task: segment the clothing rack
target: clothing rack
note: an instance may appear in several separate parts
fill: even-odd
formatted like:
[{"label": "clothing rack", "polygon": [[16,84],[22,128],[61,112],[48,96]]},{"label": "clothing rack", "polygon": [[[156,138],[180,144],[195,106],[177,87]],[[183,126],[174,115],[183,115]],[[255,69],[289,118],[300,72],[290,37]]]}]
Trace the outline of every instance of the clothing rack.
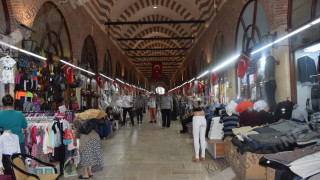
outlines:
[{"label": "clothing rack", "polygon": [[310,79],[312,77],[315,77],[320,76],[320,74],[316,74],[318,75],[310,75]]},{"label": "clothing rack", "polygon": [[[65,117],[61,116],[53,116],[53,119],[52,117],[51,121],[55,121],[58,122],[59,127],[61,136],[61,146],[59,148],[60,154],[59,152],[59,157],[58,157],[60,161],[59,160],[60,166],[60,175],[63,175],[64,173],[64,169],[63,171],[65,160],[65,145],[63,144],[64,134],[63,128],[63,124],[61,120],[62,119]],[[52,111],[50,112],[46,111],[48,112],[42,111],[43,112],[39,111],[40,112],[24,112],[25,114],[40,113],[55,113]],[[27,120],[30,121],[34,121],[31,119]],[[43,117],[38,117],[40,118],[45,118]],[[48,121],[50,121],[51,120],[49,118]],[[38,119],[34,119],[36,120]]]}]

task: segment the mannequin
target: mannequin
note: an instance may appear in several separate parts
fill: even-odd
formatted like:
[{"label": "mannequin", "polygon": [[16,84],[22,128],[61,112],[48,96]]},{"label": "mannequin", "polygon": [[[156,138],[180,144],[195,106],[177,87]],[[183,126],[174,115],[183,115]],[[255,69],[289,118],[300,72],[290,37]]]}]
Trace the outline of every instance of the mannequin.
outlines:
[{"label": "mannequin", "polygon": [[264,76],[265,89],[265,93],[266,97],[265,97],[271,112],[274,112],[276,107],[275,94],[276,88],[277,88],[275,80],[275,67],[276,61],[273,56],[271,56],[270,52],[267,52],[267,56],[266,60]]}]

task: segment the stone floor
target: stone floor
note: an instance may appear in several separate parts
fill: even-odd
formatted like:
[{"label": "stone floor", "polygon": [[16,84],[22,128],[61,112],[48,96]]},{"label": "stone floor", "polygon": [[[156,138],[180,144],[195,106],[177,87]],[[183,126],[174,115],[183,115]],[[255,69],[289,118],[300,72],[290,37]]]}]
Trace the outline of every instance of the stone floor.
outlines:
[{"label": "stone floor", "polygon": [[[224,180],[236,179],[234,173],[231,169],[224,165],[225,163],[223,159],[215,160],[208,154],[206,154],[207,162],[196,163],[191,161],[194,152],[193,145],[193,139],[186,134],[178,134],[181,127],[179,121],[172,121],[171,127],[168,129],[162,129],[159,124],[148,124],[149,118],[148,113],[144,115],[144,121],[142,125],[130,127],[125,126],[120,128],[119,130],[109,135],[107,139],[101,141],[103,149],[103,155],[105,167],[103,171],[95,174],[92,179],[125,180],[169,180],[173,179],[182,180],[203,180],[207,179]],[[77,179],[77,177],[69,177],[61,179]]]}]

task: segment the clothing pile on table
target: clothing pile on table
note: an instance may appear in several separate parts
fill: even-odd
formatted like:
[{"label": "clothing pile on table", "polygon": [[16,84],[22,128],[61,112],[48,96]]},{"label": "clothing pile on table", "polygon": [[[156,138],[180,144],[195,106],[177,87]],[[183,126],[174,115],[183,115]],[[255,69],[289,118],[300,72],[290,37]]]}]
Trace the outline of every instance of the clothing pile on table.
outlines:
[{"label": "clothing pile on table", "polygon": [[224,127],[222,123],[218,122],[220,121],[220,118],[218,117],[212,119],[211,125],[209,133],[209,139],[220,140],[224,137],[223,127]]}]

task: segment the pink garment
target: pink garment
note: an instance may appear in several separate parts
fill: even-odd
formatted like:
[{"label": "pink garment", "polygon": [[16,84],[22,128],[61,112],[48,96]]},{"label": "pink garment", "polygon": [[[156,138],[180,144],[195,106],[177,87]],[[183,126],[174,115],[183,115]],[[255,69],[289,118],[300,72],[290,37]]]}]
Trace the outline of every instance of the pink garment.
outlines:
[{"label": "pink garment", "polygon": [[[33,144],[32,149],[32,156],[37,157],[37,145],[35,144]],[[35,160],[31,160],[32,164],[32,167],[34,167],[38,166],[38,164]]]}]

